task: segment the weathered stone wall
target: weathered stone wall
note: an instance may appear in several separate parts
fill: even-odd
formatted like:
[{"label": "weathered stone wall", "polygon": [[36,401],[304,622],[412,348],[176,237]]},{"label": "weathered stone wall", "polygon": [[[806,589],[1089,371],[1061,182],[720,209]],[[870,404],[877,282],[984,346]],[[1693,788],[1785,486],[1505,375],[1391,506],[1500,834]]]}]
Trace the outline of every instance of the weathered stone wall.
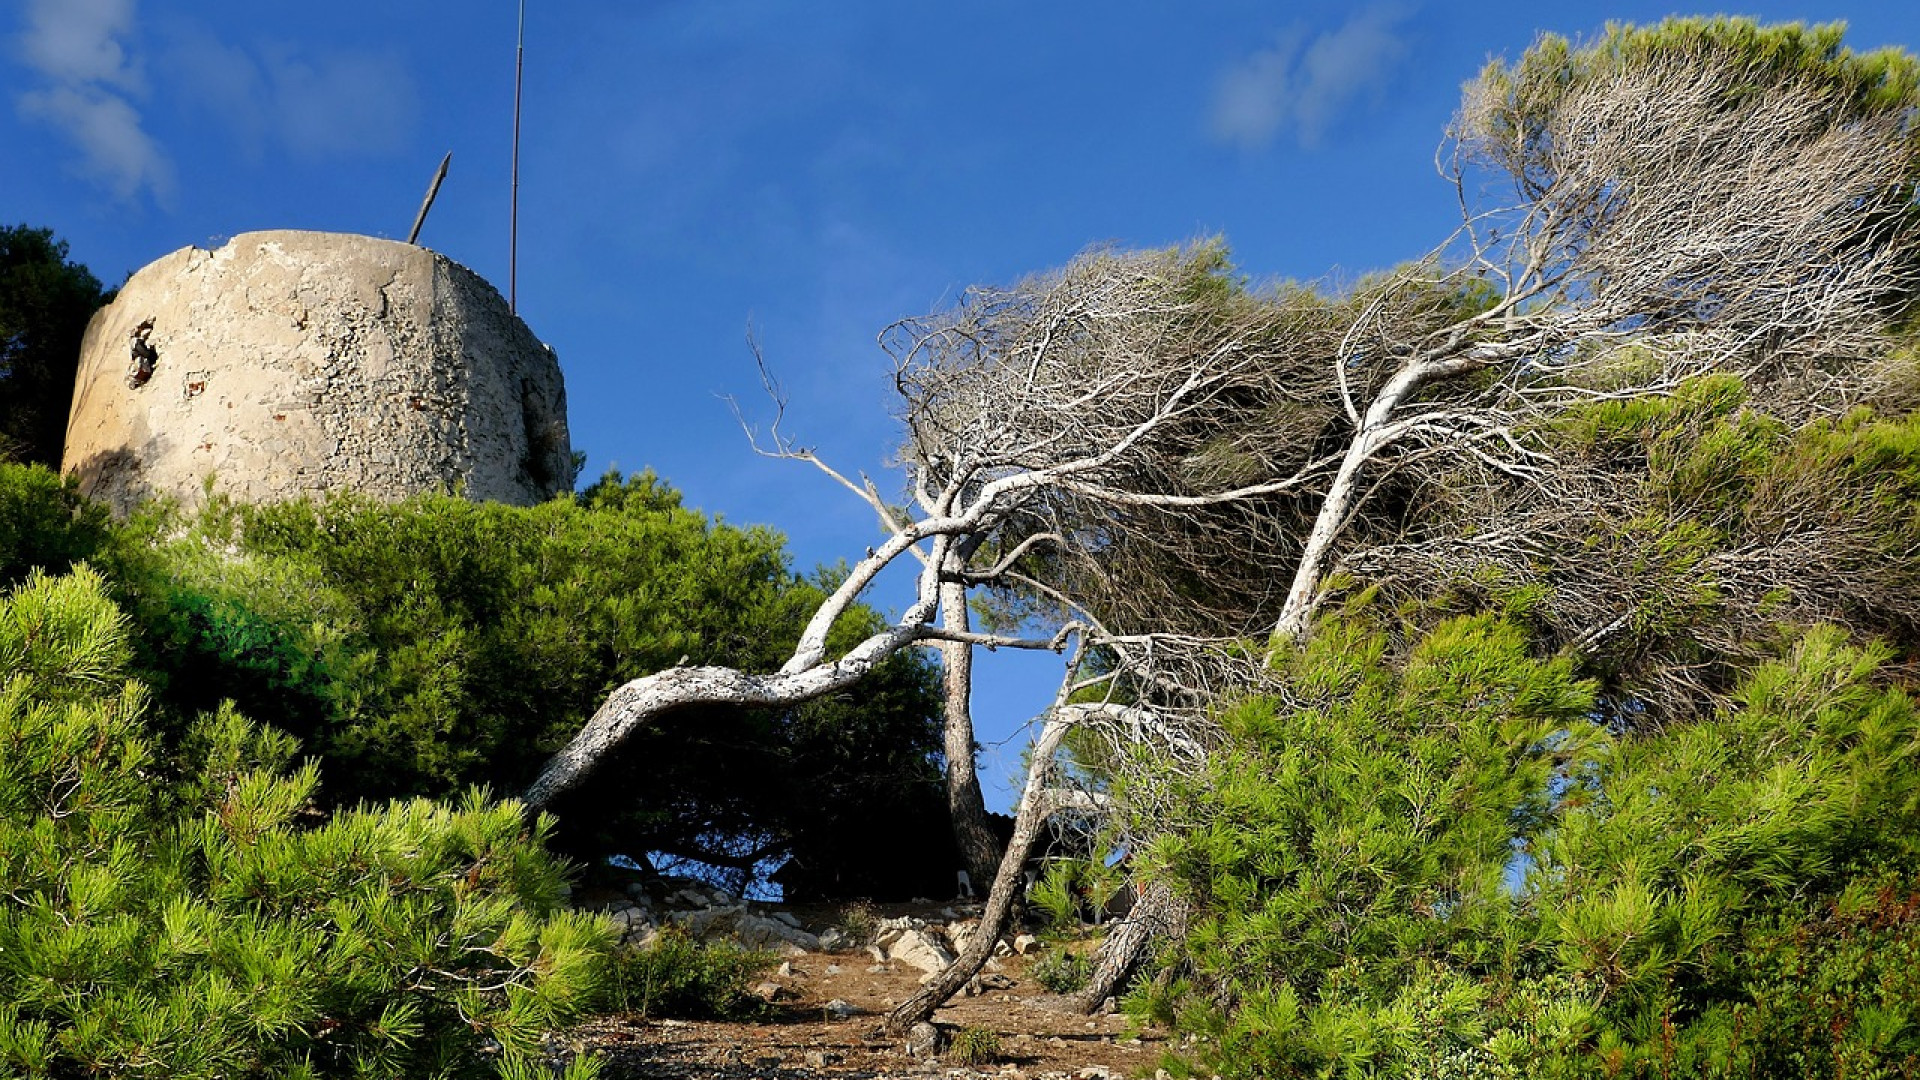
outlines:
[{"label": "weathered stone wall", "polygon": [[88,493],[123,511],[142,498],[167,494],[195,506],[209,486],[240,501],[265,502],[341,488],[392,500],[425,491],[456,490],[471,498],[528,504],[571,488],[574,476],[563,383],[556,359],[485,280],[439,254],[407,244],[357,235],[272,230],[243,234],[216,250],[183,248],[138,271],[87,328],[67,432],[64,465]]}]

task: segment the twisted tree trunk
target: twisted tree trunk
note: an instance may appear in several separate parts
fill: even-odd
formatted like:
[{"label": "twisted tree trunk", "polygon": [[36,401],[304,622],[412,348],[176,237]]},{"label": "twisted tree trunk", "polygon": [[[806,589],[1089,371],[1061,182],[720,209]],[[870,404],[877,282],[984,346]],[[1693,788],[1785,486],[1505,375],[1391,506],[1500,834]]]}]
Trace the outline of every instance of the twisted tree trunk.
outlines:
[{"label": "twisted tree trunk", "polygon": [[926,1020],[983,969],[1001,937],[1023,879],[1024,862],[1049,812],[1044,780],[1054,754],[1072,721],[1055,709],[1032,748],[1028,775],[1016,818],[1014,834],[1000,863],[979,924],[956,960],[888,1015],[885,1030],[897,1035]]},{"label": "twisted tree trunk", "polygon": [[1109,997],[1114,996],[1144,959],[1156,941],[1177,936],[1184,931],[1185,913],[1183,905],[1164,884],[1151,883],[1141,890],[1132,911],[1112,928],[1098,951],[1096,965],[1087,987],[1070,998],[1075,1007],[1088,1014],[1098,1011]]}]

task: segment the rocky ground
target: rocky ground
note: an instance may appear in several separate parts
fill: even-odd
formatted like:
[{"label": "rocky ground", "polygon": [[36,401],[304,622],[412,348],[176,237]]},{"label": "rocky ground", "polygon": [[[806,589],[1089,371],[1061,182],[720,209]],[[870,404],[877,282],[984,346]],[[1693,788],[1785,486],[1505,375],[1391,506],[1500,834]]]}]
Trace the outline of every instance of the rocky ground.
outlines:
[{"label": "rocky ground", "polygon": [[[1154,1074],[1165,1046],[1165,1032],[1135,1029],[1125,1017],[1109,1012],[1090,1017],[1077,1013],[1035,980],[1032,970],[1058,949],[1090,950],[1098,930],[1073,942],[1044,942],[1026,934],[1004,941],[980,978],[934,1016],[941,1046],[932,1049],[880,1033],[886,1011],[912,994],[931,970],[943,967],[976,924],[978,905],[950,904],[793,908],[746,902],[690,884],[664,893],[659,888],[581,897],[582,904],[610,911],[636,946],[670,923],[703,938],[727,937],[777,955],[754,989],[773,1005],[768,1019],[752,1023],[612,1017],[598,1020],[556,1039],[556,1058],[590,1052],[603,1058],[608,1080],[693,1077],[768,1080],[907,1077],[994,1078],[1001,1080],[1106,1080]],[[961,1060],[968,1047],[988,1051],[982,1060]]]}]

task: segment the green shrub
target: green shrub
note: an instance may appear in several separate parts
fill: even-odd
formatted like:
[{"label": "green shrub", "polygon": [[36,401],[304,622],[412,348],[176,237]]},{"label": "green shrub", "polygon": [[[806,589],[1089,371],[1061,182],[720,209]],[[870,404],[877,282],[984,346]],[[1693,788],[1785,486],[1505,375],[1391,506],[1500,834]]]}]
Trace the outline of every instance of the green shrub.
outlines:
[{"label": "green shrub", "polygon": [[665,928],[644,948],[620,950],[615,956],[610,1004],[615,1008],[647,1018],[671,1018],[740,1020],[764,1017],[768,1003],[750,991],[748,982],[774,962],[775,953],[750,949],[725,941],[701,942],[674,928]]},{"label": "green shrub", "polygon": [[[649,475],[605,479],[577,498],[520,508],[431,495],[392,505],[351,497],[257,508],[214,502],[191,519],[156,511],[118,524],[47,470],[0,463],[0,587],[37,566],[58,573],[80,559],[99,568],[134,625],[132,670],[153,692],[147,727],[166,746],[183,738],[194,717],[231,699],[244,715],[269,717],[329,765],[323,808],[415,795],[450,798],[475,785],[518,792],[621,682],[683,662],[772,670],[781,661],[833,577],[794,575],[777,533],[730,527],[681,505],[679,494]],[[866,851],[890,845],[892,834],[939,829],[945,811],[935,761],[939,740],[930,661],[912,650],[884,664],[855,691],[785,710],[700,709],[638,734],[556,810],[566,827],[555,839],[580,858],[661,852],[723,867],[735,892],[770,861],[794,855],[816,880],[861,889]],[[832,643],[842,647],[880,625],[877,613],[858,607],[835,628]]]},{"label": "green shrub", "polygon": [[[181,649],[170,671],[204,666],[226,674],[220,693],[248,706],[273,701],[304,741],[348,779],[334,796],[339,804],[403,794],[451,795],[474,783],[517,792],[621,682],[679,664],[721,664],[755,671],[776,669],[822,596],[823,582],[794,575],[777,533],[729,527],[681,505],[679,494],[649,475],[604,480],[578,497],[523,508],[428,496],[390,505],[355,499],[237,508],[202,522],[196,535],[166,548],[174,591],[152,623]],[[705,707],[634,734],[587,785],[557,806],[567,849],[584,857],[661,852],[735,869],[728,886],[739,891],[756,862],[794,853],[820,869],[862,863],[861,835],[905,812],[922,792],[936,790],[938,735],[929,661],[908,652],[881,666],[856,693],[782,710]],[[843,648],[878,627],[879,615],[860,607],[837,626],[832,643]]]},{"label": "green shrub", "polygon": [[1080,900],[1077,890],[1081,876],[1079,863],[1071,860],[1053,861],[1027,891],[1027,898],[1045,916],[1047,929],[1057,934],[1080,927]]},{"label": "green shrub", "polygon": [[1920,899],[1911,888],[1920,860],[1920,709],[1885,682],[1886,649],[1851,645],[1839,631],[1817,627],[1744,677],[1719,715],[1643,736],[1611,738],[1586,716],[1586,691],[1563,662],[1532,659],[1513,625],[1478,617],[1447,622],[1403,652],[1351,621],[1329,620],[1288,669],[1290,696],[1249,702],[1227,715],[1228,745],[1193,794],[1194,822],[1154,847],[1151,861],[1192,905],[1185,980],[1139,1005],[1196,1037],[1197,1064],[1229,1076],[1770,1076],[1901,1075],[1920,1066]]},{"label": "green shrub", "polygon": [[0,460],[0,588],[11,587],[37,568],[49,573],[64,573],[77,562],[95,558],[109,542],[111,528],[105,508],[88,502],[79,495],[76,484],[40,466],[22,465]]},{"label": "green shrub", "polygon": [[1047,952],[1030,970],[1032,977],[1051,993],[1060,994],[1073,993],[1085,988],[1092,975],[1092,963],[1087,957],[1066,949]]},{"label": "green shrub", "polygon": [[456,807],[419,800],[360,808],[315,820],[316,766],[293,766],[294,740],[223,708],[196,721],[176,755],[147,737],[145,688],[123,678],[129,654],[128,626],[91,570],[64,577],[32,576],[0,606],[0,968],[0,1074],[202,1077],[478,1075],[503,1062],[510,1073],[535,1050],[540,1034],[580,1014],[604,991],[613,930],[604,920],[560,911],[564,869],[541,848],[549,823],[526,824],[519,806],[470,794]]},{"label": "green shrub", "polygon": [[1004,1050],[998,1033],[988,1029],[976,1027],[966,1027],[955,1033],[946,1055],[955,1064],[967,1066],[984,1066],[998,1063]]}]

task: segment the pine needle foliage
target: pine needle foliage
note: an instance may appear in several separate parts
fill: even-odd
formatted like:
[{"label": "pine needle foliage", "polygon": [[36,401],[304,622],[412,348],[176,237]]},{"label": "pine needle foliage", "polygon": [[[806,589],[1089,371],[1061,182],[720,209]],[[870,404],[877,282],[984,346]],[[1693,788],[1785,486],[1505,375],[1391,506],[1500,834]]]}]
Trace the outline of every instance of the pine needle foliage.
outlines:
[{"label": "pine needle foliage", "polygon": [[[471,786],[518,792],[616,685],[680,663],[771,667],[798,636],[832,573],[795,574],[777,532],[731,526],[683,505],[679,493],[650,474],[607,477],[578,496],[520,508],[434,494],[392,505],[348,496],[259,508],[214,502],[195,516],[149,507],[130,521],[115,522],[46,470],[0,462],[0,586],[37,567],[59,574],[81,559],[99,567],[134,625],[132,669],[153,693],[148,726],[169,746],[184,738],[193,718],[231,699],[243,715],[268,717],[329,765],[323,810],[400,797],[456,798]],[[645,732],[604,775],[556,810],[567,827],[555,840],[581,859],[659,851],[717,866],[735,891],[782,856],[800,857],[818,879],[862,889],[863,852],[942,828],[932,665],[911,651],[886,662],[852,694],[782,710],[706,709]],[[879,614],[859,606],[835,630],[837,644],[871,633]]]},{"label": "pine needle foliage", "polygon": [[1911,885],[1920,866],[1920,709],[1886,678],[1887,648],[1852,643],[1835,627],[1809,628],[1748,672],[1716,715],[1646,735],[1612,736],[1590,714],[1592,694],[1566,661],[1531,658],[1519,626],[1487,615],[1447,621],[1403,649],[1351,613],[1324,623],[1288,673],[1289,694],[1246,702],[1226,717],[1230,749],[1194,791],[1194,821],[1154,849],[1154,863],[1194,905],[1188,978],[1136,1003],[1201,1037],[1197,1064],[1229,1076],[1802,1077],[1901,1075],[1920,1067],[1920,1009],[1911,962],[1920,952],[1920,904]]},{"label": "pine needle foliage", "polygon": [[126,679],[130,623],[109,600],[101,577],[83,567],[63,577],[34,574],[0,601],[0,1046],[0,1075],[34,1077],[471,1076],[534,1054],[541,1034],[590,1008],[604,992],[612,930],[601,919],[559,910],[564,868],[542,848],[548,822],[524,822],[521,807],[471,793],[455,806],[419,800],[361,806],[316,823],[317,766],[294,763],[295,741],[224,707],[197,720],[178,755],[162,751],[145,728],[148,694]]}]

